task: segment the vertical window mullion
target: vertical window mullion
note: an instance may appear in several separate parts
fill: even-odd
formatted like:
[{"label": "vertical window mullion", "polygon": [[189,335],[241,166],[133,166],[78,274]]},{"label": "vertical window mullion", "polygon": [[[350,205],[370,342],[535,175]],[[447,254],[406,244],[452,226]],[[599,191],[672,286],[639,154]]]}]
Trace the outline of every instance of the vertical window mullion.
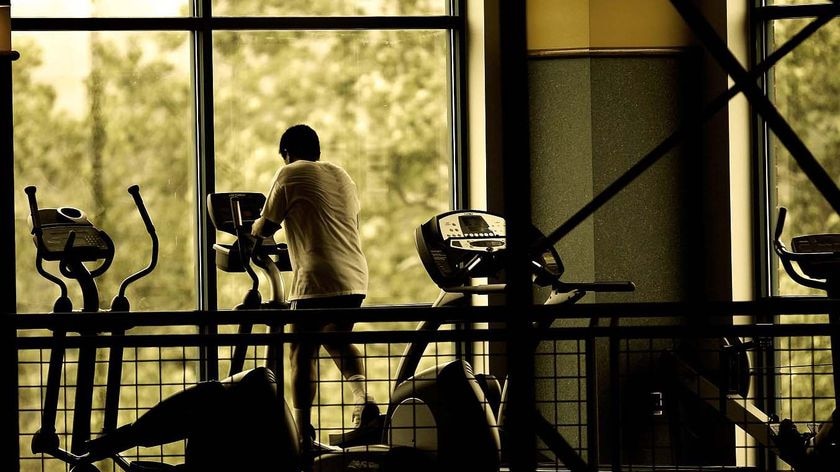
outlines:
[{"label": "vertical window mullion", "polygon": [[[198,310],[217,310],[217,280],[215,267],[211,262],[212,246],[215,240],[215,233],[204,206],[208,194],[215,191],[213,96],[212,30],[210,20],[212,16],[211,0],[198,0],[194,12],[199,19],[198,28],[192,32],[193,44],[193,85],[195,89],[195,143],[196,157],[195,161],[196,179],[196,245]],[[218,379],[218,351],[207,346],[202,346],[200,357],[201,370],[200,375],[202,379]],[[206,334],[216,334],[219,329],[215,326],[207,326],[201,329]]]}]

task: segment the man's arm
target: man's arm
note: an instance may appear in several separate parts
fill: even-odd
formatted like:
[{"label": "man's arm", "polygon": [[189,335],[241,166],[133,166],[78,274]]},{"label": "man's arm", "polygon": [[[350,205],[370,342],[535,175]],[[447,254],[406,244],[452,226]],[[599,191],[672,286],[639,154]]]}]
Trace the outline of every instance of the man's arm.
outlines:
[{"label": "man's arm", "polygon": [[[281,168],[275,176],[274,181],[267,195],[267,198],[262,210],[260,217],[254,221],[251,230],[251,234],[256,237],[265,238],[273,236],[281,227],[281,223],[276,222],[273,220],[283,221],[286,211],[287,203],[286,194],[286,190],[282,182],[285,168]],[[268,219],[267,215],[275,219]]]},{"label": "man's arm", "polygon": [[263,238],[270,237],[281,228],[281,224],[272,221],[263,216],[262,216],[255,220],[251,229],[251,234],[256,237]]}]

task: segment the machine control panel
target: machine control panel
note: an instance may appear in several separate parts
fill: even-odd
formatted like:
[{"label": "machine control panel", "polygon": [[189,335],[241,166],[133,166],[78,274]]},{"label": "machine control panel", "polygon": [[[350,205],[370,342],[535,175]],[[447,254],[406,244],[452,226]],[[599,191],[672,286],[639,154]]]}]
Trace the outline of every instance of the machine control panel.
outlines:
[{"label": "machine control panel", "polygon": [[454,248],[471,251],[493,251],[502,250],[506,248],[505,229],[505,222],[502,217],[487,213],[471,211],[457,211],[440,216],[437,220],[438,231],[442,239]]},{"label": "machine control panel", "polygon": [[[35,240],[36,246],[40,245],[44,259],[50,261],[58,261],[68,256],[70,251],[76,257],[83,261],[93,261],[113,256],[113,245],[107,235],[101,230],[93,225],[83,211],[73,207],[61,207],[59,208],[47,208],[38,210],[40,237],[36,235]],[[72,245],[68,245],[72,237]]]}]

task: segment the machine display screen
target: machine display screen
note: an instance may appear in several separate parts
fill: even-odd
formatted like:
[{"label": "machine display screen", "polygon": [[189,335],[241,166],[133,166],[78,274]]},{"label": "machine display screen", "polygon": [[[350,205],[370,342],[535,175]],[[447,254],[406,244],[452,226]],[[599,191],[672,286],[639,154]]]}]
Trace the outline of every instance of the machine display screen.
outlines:
[{"label": "machine display screen", "polygon": [[[247,206],[243,204],[240,208],[243,223],[247,223],[255,221],[260,215],[261,208],[257,208],[252,206]],[[233,223],[233,217],[232,213],[230,209],[227,210],[225,220]]]},{"label": "machine display screen", "polygon": [[236,229],[234,223],[234,218],[232,205],[233,199],[238,199],[239,203],[238,207],[240,212],[243,226],[247,227],[255,221],[260,216],[265,200],[265,196],[259,193],[251,192],[228,192],[209,194],[207,202],[209,215],[215,227],[219,230],[231,234],[235,234]]},{"label": "machine display screen", "polygon": [[461,215],[459,218],[459,222],[465,234],[472,233],[486,233],[491,231],[485,219],[479,215]]}]

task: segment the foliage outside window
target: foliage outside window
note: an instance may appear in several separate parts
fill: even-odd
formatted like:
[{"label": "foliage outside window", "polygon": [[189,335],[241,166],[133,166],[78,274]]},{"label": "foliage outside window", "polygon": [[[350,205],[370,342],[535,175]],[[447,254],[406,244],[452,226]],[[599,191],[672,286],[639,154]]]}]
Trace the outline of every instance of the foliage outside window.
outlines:
[{"label": "foliage outside window", "polygon": [[[424,274],[413,245],[413,229],[431,216],[449,208],[451,197],[452,149],[450,31],[429,29],[395,30],[336,31],[219,31],[213,32],[215,161],[201,164],[214,167],[217,191],[247,190],[265,192],[280,161],[276,154],[277,140],[284,127],[306,121],[321,134],[325,158],[344,164],[359,184],[363,205],[363,241],[371,267],[371,287],[367,304],[430,303],[438,291]],[[23,56],[14,69],[15,95],[16,183],[21,187],[16,207],[16,226],[20,251],[17,263],[19,312],[46,312],[51,308],[53,286],[33,272],[34,248],[29,239],[24,185],[37,185],[40,206],[78,206],[112,236],[118,246],[118,259],[101,281],[103,296],[112,293],[123,276],[144,263],[147,234],[133,225],[132,203],[123,190],[139,183],[161,240],[161,263],[154,275],[132,287],[137,310],[187,310],[196,308],[195,251],[197,198],[196,193],[194,82],[189,32],[89,32],[15,31],[15,47]],[[327,12],[336,2],[280,2],[276,5],[238,1],[235,10],[299,13],[304,4],[314,12]],[[235,281],[220,283],[219,308],[233,307],[243,292]],[[399,2],[401,10],[414,14],[438,13],[439,2]],[[97,5],[112,16],[117,10],[113,2],[78,2],[86,7],[66,10],[95,15]],[[144,13],[146,7],[122,4],[127,15]],[[21,10],[12,14],[37,16],[41,10]],[[175,16],[186,7],[175,4],[168,15]]]},{"label": "foliage outside window", "polygon": [[[449,179],[451,152],[447,81],[447,32],[424,30],[420,31],[258,32],[225,31],[214,34],[214,75],[216,186],[219,191],[244,190],[266,192],[277,169],[283,164],[277,153],[277,143],[284,126],[306,121],[319,133],[323,158],[343,165],[358,184],[362,201],[362,238],[371,273],[367,304],[431,302],[437,294],[421,266],[413,242],[414,228],[448,207],[450,196]],[[220,307],[232,306],[240,301],[251,280],[241,274],[220,274]]]}]

